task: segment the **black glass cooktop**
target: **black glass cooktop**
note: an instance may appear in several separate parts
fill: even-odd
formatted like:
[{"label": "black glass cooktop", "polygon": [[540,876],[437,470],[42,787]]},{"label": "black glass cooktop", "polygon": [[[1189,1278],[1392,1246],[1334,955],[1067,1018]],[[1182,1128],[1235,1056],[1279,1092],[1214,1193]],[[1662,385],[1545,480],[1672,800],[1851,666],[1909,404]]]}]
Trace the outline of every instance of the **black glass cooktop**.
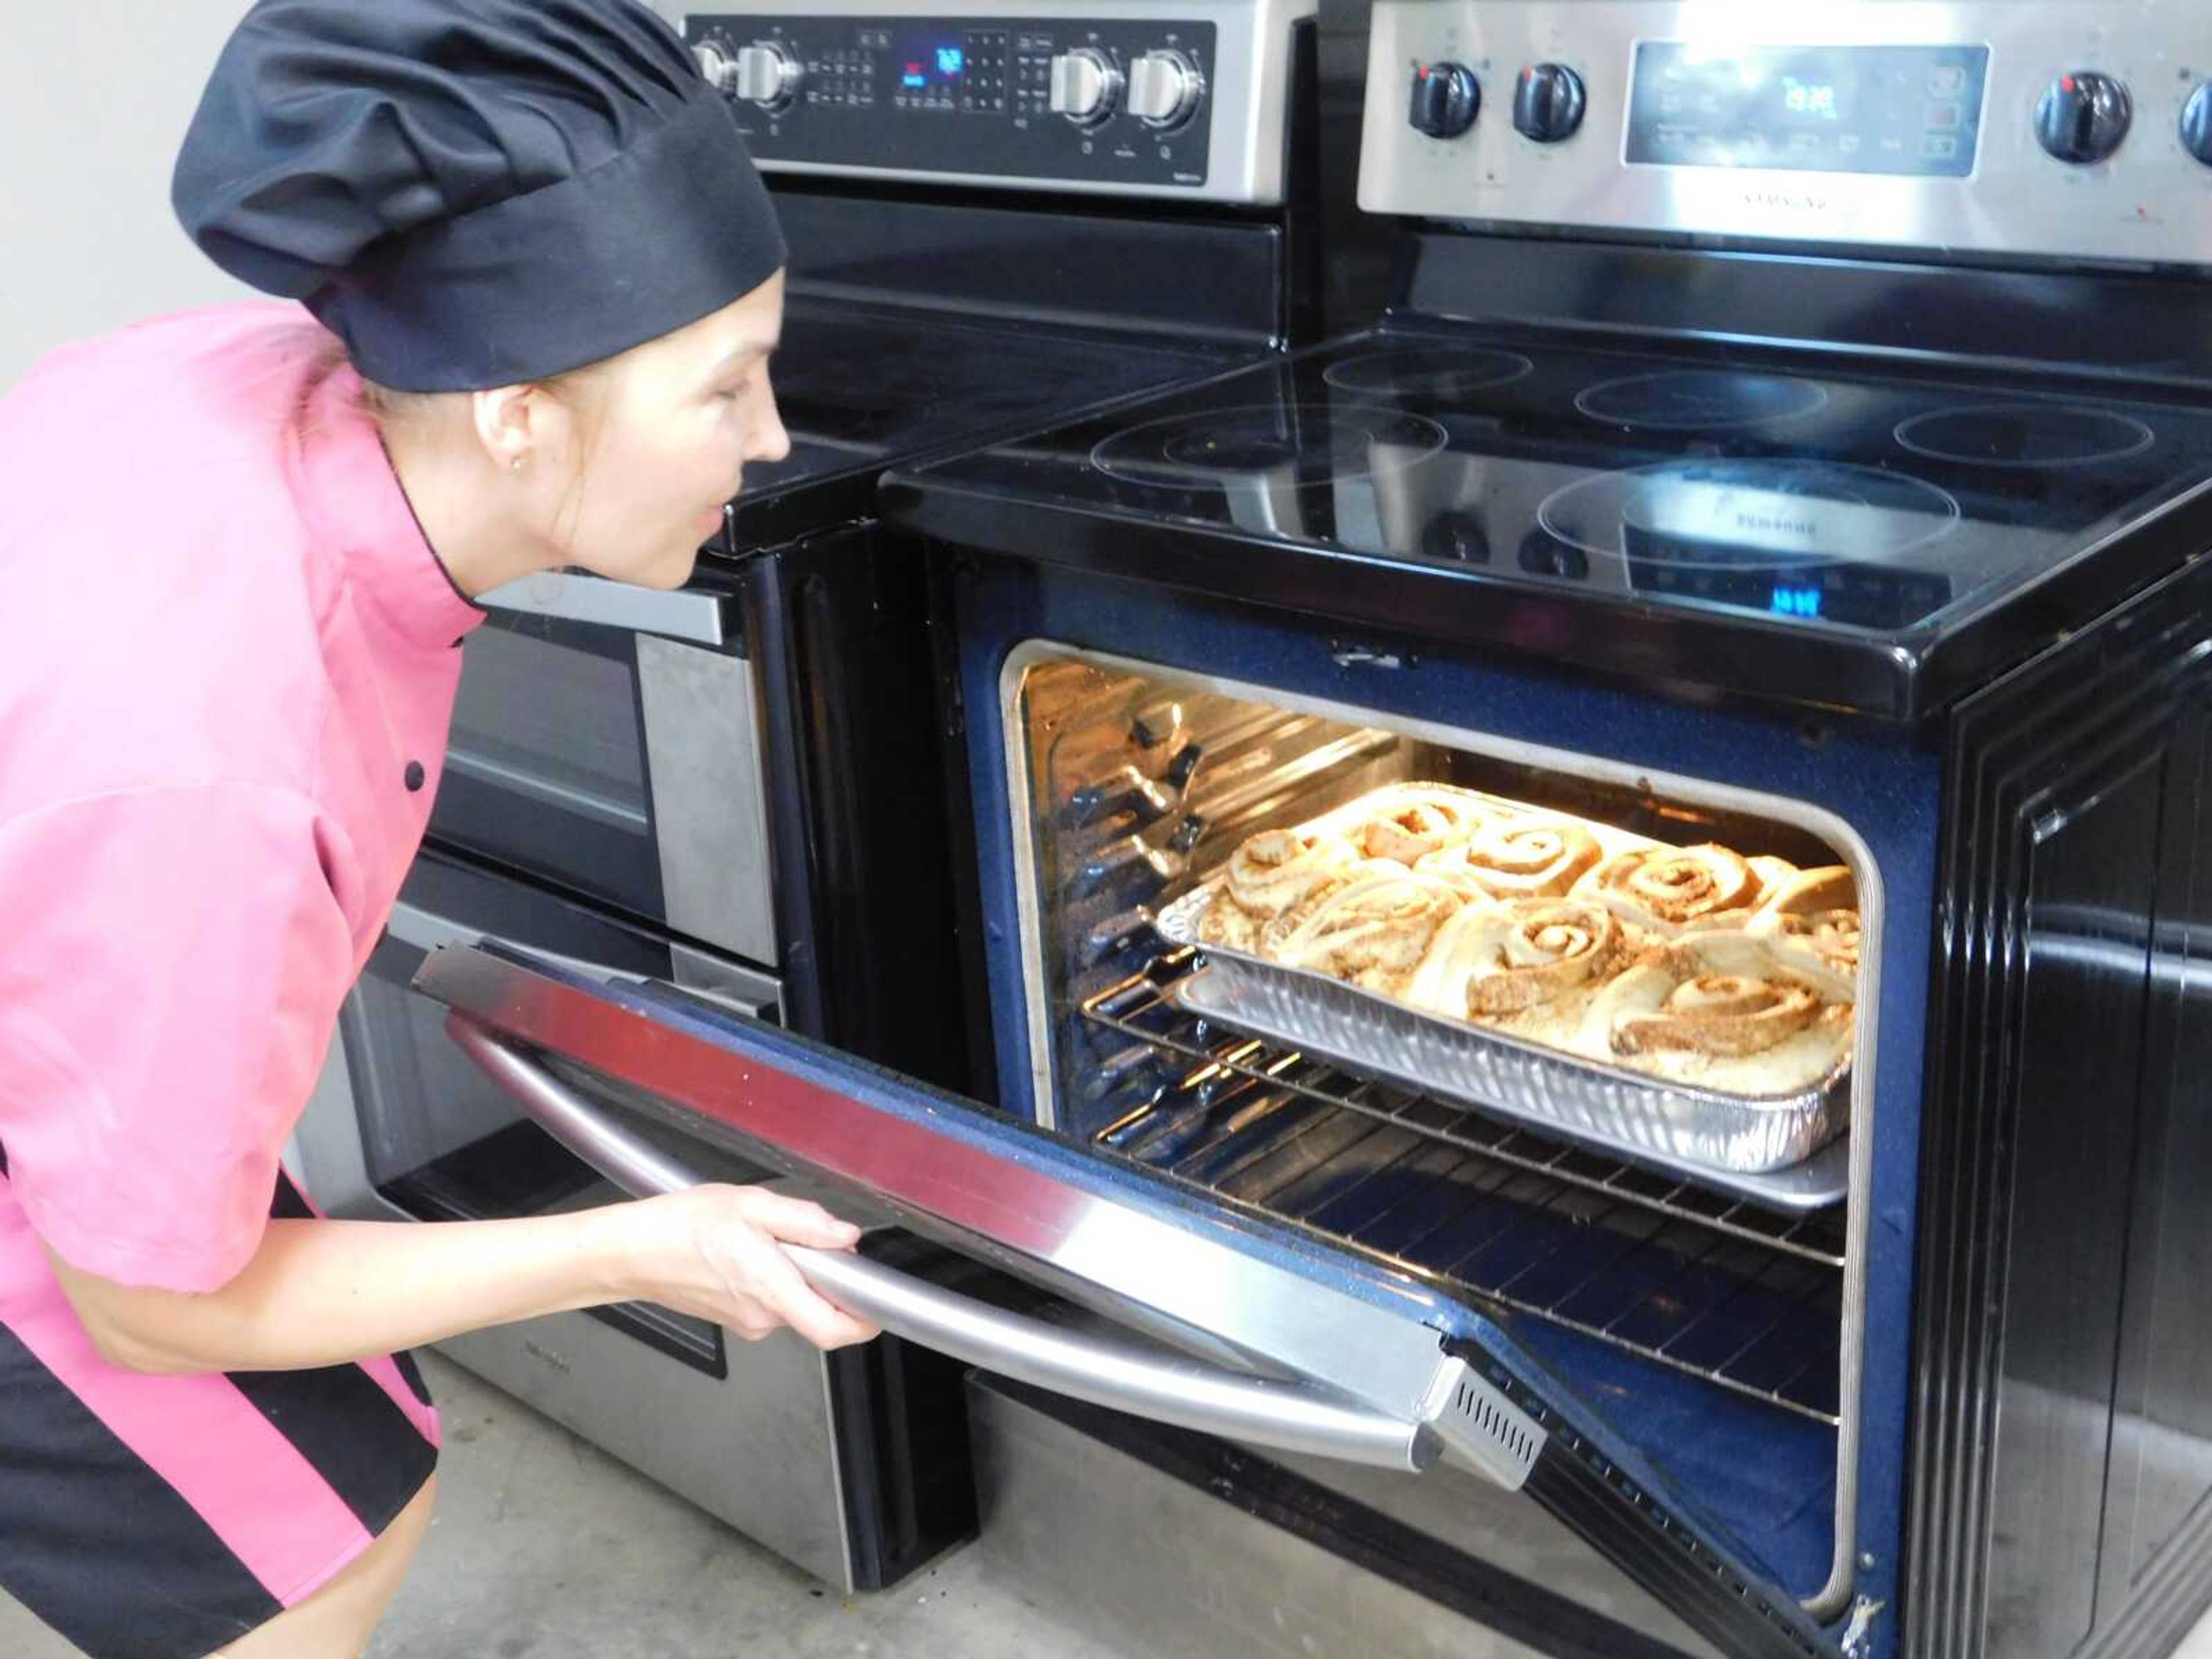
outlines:
[{"label": "black glass cooktop", "polygon": [[[1198,582],[1214,571],[1221,591],[1473,640],[1539,637],[1580,661],[1710,682],[1724,671],[1737,688],[1908,716],[1932,707],[1936,660],[1956,683],[2075,622],[2177,561],[2170,541],[2212,477],[2212,407],[2128,403],[2048,378],[1998,381],[1829,356],[1735,362],[1593,349],[1550,337],[1395,329],[1363,335],[1099,419],[902,473],[891,491],[894,514],[933,533],[1008,551]],[[1966,637],[2014,608],[2014,638]],[[1070,516],[1098,533],[1045,531],[1034,514]],[[2179,558],[2212,547],[2212,521],[2203,521]],[[1197,555],[1194,538],[1241,546]]]},{"label": "black glass cooktop", "polygon": [[1236,361],[1231,351],[1199,345],[1170,348],[1077,330],[1015,324],[981,325],[886,307],[801,299],[787,307],[781,345],[772,364],[772,379],[792,452],[781,464],[750,466],[732,516],[735,550],[741,551],[866,511],[875,479],[890,465],[1077,415],[1115,399],[1213,374]]}]

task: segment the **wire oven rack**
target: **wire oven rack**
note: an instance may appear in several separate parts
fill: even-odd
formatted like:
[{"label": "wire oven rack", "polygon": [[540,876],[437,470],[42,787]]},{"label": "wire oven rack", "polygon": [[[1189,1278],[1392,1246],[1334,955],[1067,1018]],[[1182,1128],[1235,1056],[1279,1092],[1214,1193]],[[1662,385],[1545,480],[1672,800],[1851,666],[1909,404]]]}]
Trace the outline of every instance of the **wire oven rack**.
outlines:
[{"label": "wire oven rack", "polygon": [[1195,952],[1181,950],[1083,1001],[1080,1012],[1091,1024],[1130,1038],[1162,1063],[1158,1085],[1095,1137],[1101,1146],[1192,1185],[1291,1222],[1499,1307],[1542,1320],[1731,1391],[1832,1425],[1839,1422],[1843,1224],[1840,1209],[1792,1218],[1707,1191],[1683,1180],[1611,1159],[1209,1024],[1184,1012],[1166,990],[1194,965]]}]

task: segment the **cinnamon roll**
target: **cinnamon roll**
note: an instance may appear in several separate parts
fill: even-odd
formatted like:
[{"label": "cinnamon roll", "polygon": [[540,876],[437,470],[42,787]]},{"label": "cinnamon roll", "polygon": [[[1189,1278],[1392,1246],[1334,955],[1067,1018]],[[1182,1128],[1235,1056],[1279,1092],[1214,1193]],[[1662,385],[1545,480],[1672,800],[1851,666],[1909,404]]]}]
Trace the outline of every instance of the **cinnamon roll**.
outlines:
[{"label": "cinnamon roll", "polygon": [[1263,929],[1342,885],[1359,862],[1356,850],[1340,837],[1289,830],[1266,831],[1247,839],[1230,859],[1224,878],[1201,917],[1198,931],[1200,941],[1249,953],[1257,951]]},{"label": "cinnamon roll", "polygon": [[1774,890],[1747,928],[1787,961],[1825,969],[1848,976],[1855,976],[1860,968],[1862,923],[1855,881],[1848,869],[1838,865],[1804,872]]},{"label": "cinnamon roll", "polygon": [[1512,1015],[1558,1001],[1601,982],[1621,961],[1626,931],[1608,909],[1595,902],[1537,897],[1497,903],[1471,902],[1444,923],[1405,993],[1406,1000],[1426,1010],[1457,1018],[1480,1019]]},{"label": "cinnamon roll", "polygon": [[1323,974],[1383,994],[1398,995],[1427,954],[1438,931],[1466,901],[1446,884],[1383,861],[1373,861],[1352,881],[1315,902],[1293,921],[1287,917],[1262,933],[1261,951],[1282,965]]},{"label": "cinnamon roll", "polygon": [[1832,1074],[1850,1039],[1855,990],[1850,980],[1824,969],[1800,968],[1783,962],[1763,941],[1741,932],[1694,934],[1648,952],[1612,981],[1592,1003],[1585,1028],[1589,1045],[1631,1065],[1735,1092],[1770,1097],[1801,1091]]},{"label": "cinnamon roll", "polygon": [[1603,852],[1589,830],[1573,820],[1533,818],[1497,820],[1484,826],[1464,843],[1429,854],[1416,867],[1486,896],[1503,899],[1565,896],[1583,874],[1601,861]]},{"label": "cinnamon roll", "polygon": [[1363,856],[1373,860],[1387,860],[1411,867],[1421,859],[1462,843],[1492,817],[1492,810],[1481,796],[1438,785],[1406,785],[1384,790],[1360,803],[1362,815],[1346,829],[1346,836]]},{"label": "cinnamon roll", "polygon": [[1573,889],[1574,896],[1604,903],[1625,921],[1667,936],[1712,928],[1739,928],[1747,921],[1764,894],[1765,880],[1751,862],[1726,848],[1708,844],[1687,848],[1654,846],[1630,849],[1602,862],[1587,873]]}]

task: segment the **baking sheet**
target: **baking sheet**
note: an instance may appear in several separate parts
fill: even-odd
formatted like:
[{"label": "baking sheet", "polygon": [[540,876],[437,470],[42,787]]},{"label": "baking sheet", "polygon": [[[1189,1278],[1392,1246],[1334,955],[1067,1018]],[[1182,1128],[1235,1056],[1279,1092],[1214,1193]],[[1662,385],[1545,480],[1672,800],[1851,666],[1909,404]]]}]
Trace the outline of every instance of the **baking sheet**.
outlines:
[{"label": "baking sheet", "polygon": [[[1207,944],[1200,945],[1210,965],[1177,988],[1185,1007],[1238,1030],[1327,1055],[1349,1066],[1689,1177],[1792,1209],[1815,1207],[1845,1196],[1840,1162],[1833,1180],[1770,1179],[1812,1158],[1846,1128],[1849,1101],[1848,1060],[1821,1086],[1795,1095],[1762,1099],[1705,1091],[1570,1055],[1471,1024],[1449,1020],[1316,973],[1270,963]],[[1176,945],[1198,945],[1198,925],[1214,889],[1210,882],[1185,895],[1155,917],[1159,932]]]},{"label": "baking sheet", "polygon": [[[1681,1097],[1689,1092],[1662,1085],[1602,1108],[1583,1079],[1568,1079],[1566,1111],[1560,1093],[1547,1091],[1546,1071],[1574,1063],[1547,1051],[1532,1051],[1546,1066],[1470,1060],[1499,1080],[1495,1091],[1468,1091],[1440,1086],[1439,1079],[1380,1030],[1364,1006],[1328,1009],[1328,1002],[1373,1005],[1378,1000],[1348,985],[1322,981],[1335,996],[1298,1001],[1290,1021],[1279,1018],[1280,1003],[1230,969],[1216,965],[1189,975],[1169,990],[1185,1012],[1243,1033],[1330,1059],[1352,1071],[1375,1077],[1623,1158],[1784,1213],[1806,1213],[1844,1201],[1849,1188],[1849,1143],[1839,1135],[1844,1108],[1840,1090],[1832,1103],[1835,1122],[1804,1158],[1766,1170],[1738,1170],[1710,1159],[1743,1152],[1746,1139],[1738,1127],[1725,1125],[1717,1139],[1703,1103]],[[1652,1093],[1677,1098],[1653,1102]]]}]

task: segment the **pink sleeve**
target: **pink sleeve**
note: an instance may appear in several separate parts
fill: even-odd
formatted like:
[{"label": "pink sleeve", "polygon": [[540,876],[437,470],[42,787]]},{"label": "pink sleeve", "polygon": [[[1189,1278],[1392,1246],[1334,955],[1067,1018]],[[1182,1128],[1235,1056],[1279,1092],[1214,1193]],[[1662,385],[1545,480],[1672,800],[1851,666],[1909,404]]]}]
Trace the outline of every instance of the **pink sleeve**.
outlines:
[{"label": "pink sleeve", "polygon": [[195,1292],[220,1288],[252,1259],[266,1222],[280,1154],[318,1073],[355,965],[351,931],[333,889],[333,858],[311,801],[293,793],[252,785],[126,791],[55,805],[0,824],[0,1142],[14,1193],[47,1245],[77,1269],[125,1284]]}]

